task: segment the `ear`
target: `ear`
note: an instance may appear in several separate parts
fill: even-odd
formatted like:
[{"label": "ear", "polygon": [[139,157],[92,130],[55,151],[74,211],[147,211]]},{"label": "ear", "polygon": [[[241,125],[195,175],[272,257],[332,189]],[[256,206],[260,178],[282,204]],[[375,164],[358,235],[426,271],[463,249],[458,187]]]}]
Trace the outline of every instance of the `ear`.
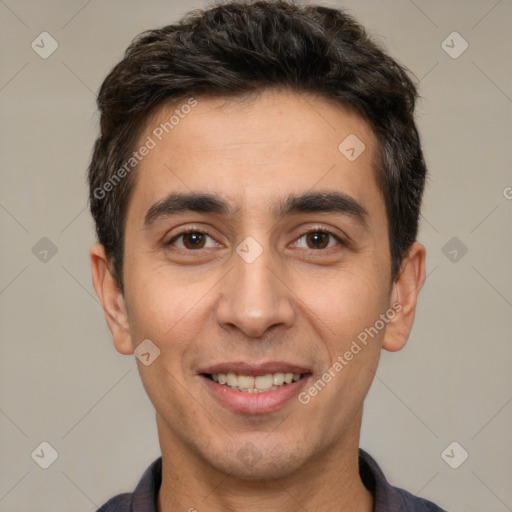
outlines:
[{"label": "ear", "polygon": [[402,263],[399,275],[393,285],[391,294],[393,307],[392,308],[396,313],[394,317],[388,322],[385,333],[382,348],[391,352],[399,350],[403,348],[407,340],[413,325],[418,297],[421,288],[425,279],[425,261],[426,251],[424,245],[418,242],[412,244]]},{"label": "ear", "polygon": [[92,273],[93,285],[102,305],[107,323],[112,335],[114,345],[117,351],[123,354],[128,355],[133,353],[133,347],[129,329],[128,314],[125,302],[123,295],[112,274],[110,264],[105,252],[103,245],[98,243],[91,248],[90,255],[92,267]]}]

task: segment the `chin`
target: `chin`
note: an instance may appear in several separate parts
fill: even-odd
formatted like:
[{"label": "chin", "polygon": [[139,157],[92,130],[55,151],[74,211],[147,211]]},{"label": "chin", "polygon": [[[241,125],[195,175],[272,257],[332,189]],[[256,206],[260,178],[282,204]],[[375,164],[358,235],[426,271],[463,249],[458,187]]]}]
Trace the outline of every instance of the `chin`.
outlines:
[{"label": "chin", "polygon": [[248,441],[237,443],[238,448],[231,446],[218,454],[213,454],[207,459],[207,463],[221,473],[236,479],[256,481],[260,480],[277,479],[287,477],[305,465],[307,457],[303,451],[305,447],[302,443],[302,451],[299,451],[299,443],[293,446],[269,445],[267,439],[267,443],[260,443]]}]

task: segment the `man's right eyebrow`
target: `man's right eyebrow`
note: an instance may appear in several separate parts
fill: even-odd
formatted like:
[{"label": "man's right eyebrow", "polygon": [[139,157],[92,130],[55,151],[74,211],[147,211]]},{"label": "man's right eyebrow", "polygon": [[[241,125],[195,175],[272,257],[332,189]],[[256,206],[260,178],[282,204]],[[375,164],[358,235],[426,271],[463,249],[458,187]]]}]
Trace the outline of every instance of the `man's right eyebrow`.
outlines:
[{"label": "man's right eyebrow", "polygon": [[213,213],[223,215],[228,215],[232,213],[232,210],[226,201],[215,195],[208,193],[194,193],[172,193],[155,203],[147,210],[144,221],[144,226],[147,227],[159,219],[189,211],[205,213]]}]

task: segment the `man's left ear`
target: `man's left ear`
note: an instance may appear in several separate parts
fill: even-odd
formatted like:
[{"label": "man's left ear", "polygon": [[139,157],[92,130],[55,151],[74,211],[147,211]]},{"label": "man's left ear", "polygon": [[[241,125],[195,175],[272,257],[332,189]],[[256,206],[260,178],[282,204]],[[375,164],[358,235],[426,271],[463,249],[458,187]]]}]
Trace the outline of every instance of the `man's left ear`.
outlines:
[{"label": "man's left ear", "polygon": [[419,242],[414,242],[411,246],[401,265],[400,273],[393,285],[391,296],[393,305],[396,304],[393,308],[396,314],[388,323],[383,341],[382,348],[389,351],[397,351],[403,348],[407,340],[413,325],[418,296],[425,279],[425,263],[426,251],[424,246]]}]

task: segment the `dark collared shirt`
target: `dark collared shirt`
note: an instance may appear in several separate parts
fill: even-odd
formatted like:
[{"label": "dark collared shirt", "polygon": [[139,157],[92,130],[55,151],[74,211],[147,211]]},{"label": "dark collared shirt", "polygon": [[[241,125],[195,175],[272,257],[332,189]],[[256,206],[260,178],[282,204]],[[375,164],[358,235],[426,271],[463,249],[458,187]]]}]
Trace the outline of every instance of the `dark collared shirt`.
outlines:
[{"label": "dark collared shirt", "polygon": [[[361,478],[364,484],[373,495],[374,503],[374,512],[446,512],[430,501],[417,497],[404,490],[391,486],[387,481],[382,471],[374,459],[360,448],[359,453],[359,466]],[[143,475],[134,492],[117,495],[104,504],[97,512],[157,512],[157,495],[161,484],[162,474],[162,461],[161,456],[149,466]]]}]

